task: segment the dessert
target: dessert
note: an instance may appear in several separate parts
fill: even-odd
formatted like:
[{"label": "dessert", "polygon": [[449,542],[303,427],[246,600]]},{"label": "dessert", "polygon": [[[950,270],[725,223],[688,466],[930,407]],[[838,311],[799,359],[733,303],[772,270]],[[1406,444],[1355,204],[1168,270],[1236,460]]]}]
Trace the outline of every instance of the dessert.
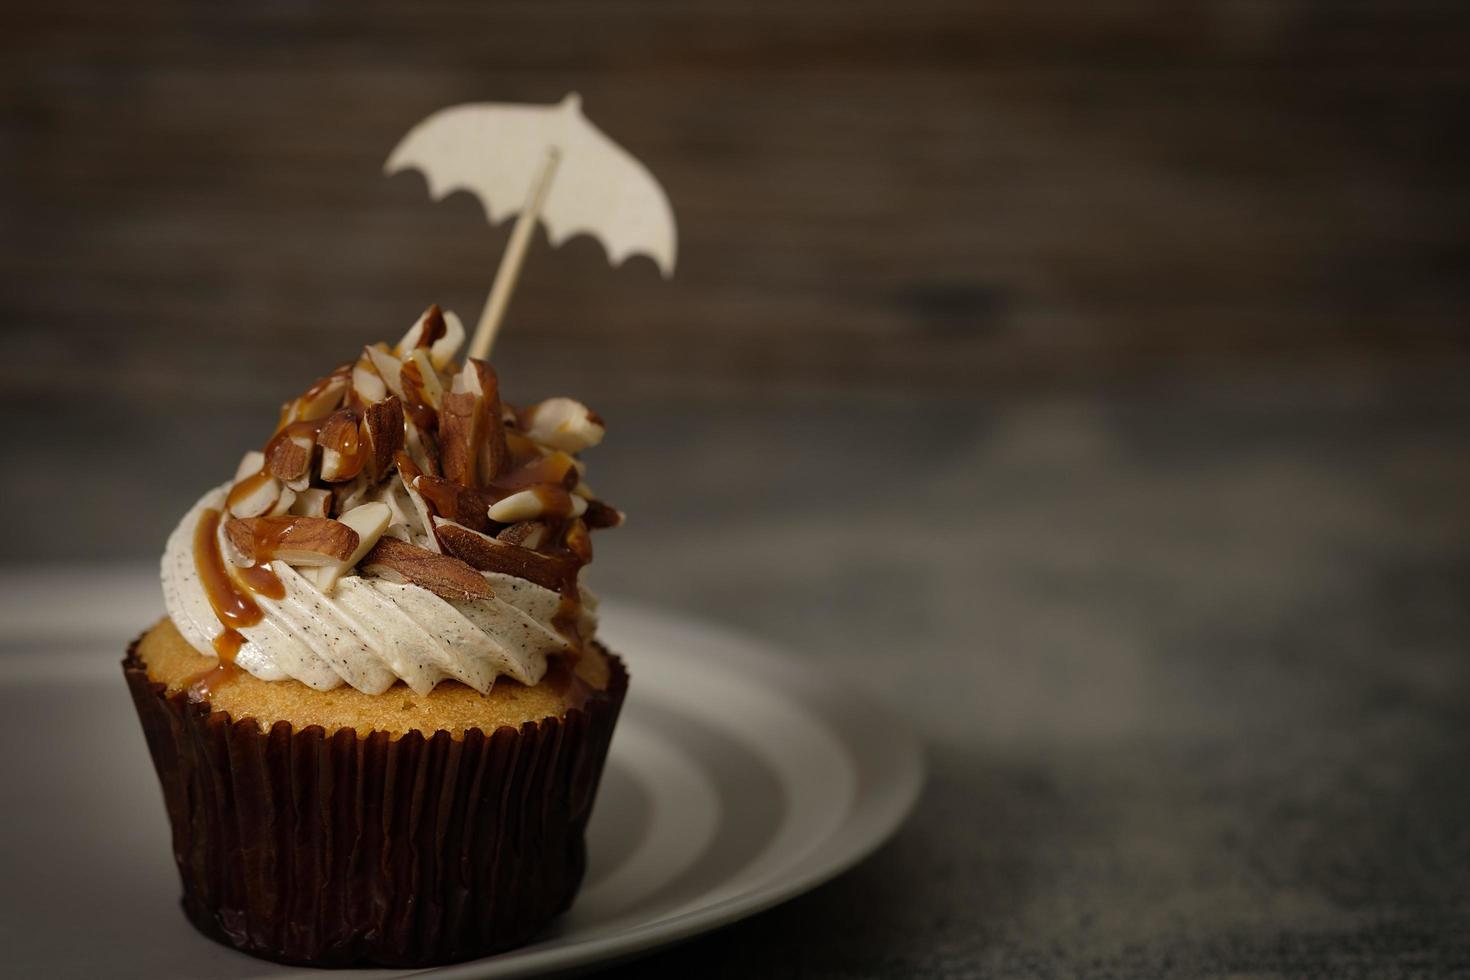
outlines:
[{"label": "dessert", "polygon": [[453,361],[465,335],[457,318],[430,306],[396,345],[374,344],[285,404],[273,434],[243,458],[234,477],[205,493],[169,536],[161,566],[167,616],[132,645],[122,665],[164,793],[187,916],[205,934],[257,956],[307,965],[425,965],[465,959],[525,943],[571,902],[585,867],[584,832],[628,678],[622,662],[596,641],[595,600],[579,579],[592,554],[590,533],[623,520],[586,485],[580,453],[602,441],[604,421],[578,401],[557,397],[520,409],[503,402],[494,370],[482,360]]}]

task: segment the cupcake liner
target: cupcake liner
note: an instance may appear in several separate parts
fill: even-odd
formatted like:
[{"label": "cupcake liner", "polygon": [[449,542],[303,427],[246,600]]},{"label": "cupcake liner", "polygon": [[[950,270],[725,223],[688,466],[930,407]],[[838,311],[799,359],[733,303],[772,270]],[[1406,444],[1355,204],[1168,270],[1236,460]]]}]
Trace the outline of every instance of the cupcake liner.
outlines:
[{"label": "cupcake liner", "polygon": [[448,733],[360,736],[350,728],[327,735],[319,725],[297,730],[283,720],[264,733],[253,719],[238,719],[149,680],[134,643],[122,665],[163,790],[183,891],[182,904],[190,922],[210,937],[257,956],[293,964],[423,966],[472,958],[524,944],[571,903],[585,871],[585,833],[613,729],[628,684],[622,661],[612,654],[609,687],[562,717],[455,738]]}]

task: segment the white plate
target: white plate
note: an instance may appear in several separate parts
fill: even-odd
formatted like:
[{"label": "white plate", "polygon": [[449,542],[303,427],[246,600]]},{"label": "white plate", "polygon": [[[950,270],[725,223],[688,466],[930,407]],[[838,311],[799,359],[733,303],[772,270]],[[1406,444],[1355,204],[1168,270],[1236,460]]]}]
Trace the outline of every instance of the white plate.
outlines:
[{"label": "white plate", "polygon": [[[916,797],[923,776],[918,745],[905,724],[853,690],[750,640],[705,624],[607,601],[602,634],[629,664],[631,683],[590,827],[588,875],[574,907],[531,946],[495,957],[415,974],[446,978],[506,977],[606,964],[730,923],[811,888],[857,862],[897,828]],[[5,826],[0,861],[0,941],[6,971],[17,976],[268,977],[325,975],[272,965],[226,949],[197,934],[182,917],[161,797],[117,662],[138,621],[109,625],[92,618],[78,634],[58,639],[55,616],[6,600],[7,650],[0,650],[0,794]],[[114,609],[140,609],[114,588]],[[394,971],[348,971],[334,976],[396,976]],[[120,592],[144,589],[130,579]]]}]

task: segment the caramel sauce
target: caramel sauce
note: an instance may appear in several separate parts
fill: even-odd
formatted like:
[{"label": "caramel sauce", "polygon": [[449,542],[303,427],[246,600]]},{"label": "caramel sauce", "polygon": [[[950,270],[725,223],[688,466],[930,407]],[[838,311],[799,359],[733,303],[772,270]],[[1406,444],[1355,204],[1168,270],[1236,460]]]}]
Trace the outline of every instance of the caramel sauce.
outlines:
[{"label": "caramel sauce", "polygon": [[244,500],[257,491],[273,478],[267,467],[263,467],[259,472],[243,478],[233,485],[228,494],[226,504],[229,509],[234,510],[241,506]]},{"label": "caramel sauce", "polygon": [[241,589],[228,570],[221,554],[217,535],[221,514],[217,509],[207,509],[202,514],[194,535],[194,556],[196,569],[207,598],[216,616],[228,630],[255,624],[262,619],[261,610],[245,591]]},{"label": "caramel sauce", "polygon": [[247,568],[230,568],[229,573],[251,593],[278,600],[285,597],[285,587],[269,565],[257,560],[257,563]]},{"label": "caramel sauce", "polygon": [[263,451],[267,462],[267,468],[275,450],[286,440],[296,436],[306,436],[312,444],[316,443],[322,429],[330,415],[319,419],[298,421],[289,423],[279,428],[265,447]]},{"label": "caramel sauce", "polygon": [[[234,660],[245,639],[238,629],[259,622],[263,616],[259,607],[231,573],[221,555],[217,535],[221,513],[214,509],[206,509],[195,529],[194,554],[196,571],[212,609],[224,628],[212,643],[219,660],[218,664],[190,680],[187,685],[191,699],[204,698],[238,673]],[[255,567],[244,577],[247,589],[278,598],[284,595],[284,587],[268,568]]]}]

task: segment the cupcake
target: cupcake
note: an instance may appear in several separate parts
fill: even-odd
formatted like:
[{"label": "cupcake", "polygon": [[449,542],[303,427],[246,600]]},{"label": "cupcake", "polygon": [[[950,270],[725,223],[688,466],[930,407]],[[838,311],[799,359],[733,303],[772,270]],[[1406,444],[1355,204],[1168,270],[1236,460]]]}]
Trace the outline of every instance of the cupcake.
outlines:
[{"label": "cupcake", "polygon": [[132,644],[122,665],[166,800],[185,914],[201,932],[247,953],[296,964],[421,966],[472,958],[526,943],[572,902],[585,868],[584,833],[628,679],[623,663],[596,640],[595,600],[578,579],[592,556],[590,532],[622,520],[586,486],[579,454],[602,440],[604,422],[578,401],[556,397],[519,410],[501,400],[495,372],[482,360],[453,361],[465,334],[457,318],[430,306],[397,345],[374,344],[287,403],[263,448],[245,454],[233,479],[205,492],[168,539],[160,568],[167,616]]}]

